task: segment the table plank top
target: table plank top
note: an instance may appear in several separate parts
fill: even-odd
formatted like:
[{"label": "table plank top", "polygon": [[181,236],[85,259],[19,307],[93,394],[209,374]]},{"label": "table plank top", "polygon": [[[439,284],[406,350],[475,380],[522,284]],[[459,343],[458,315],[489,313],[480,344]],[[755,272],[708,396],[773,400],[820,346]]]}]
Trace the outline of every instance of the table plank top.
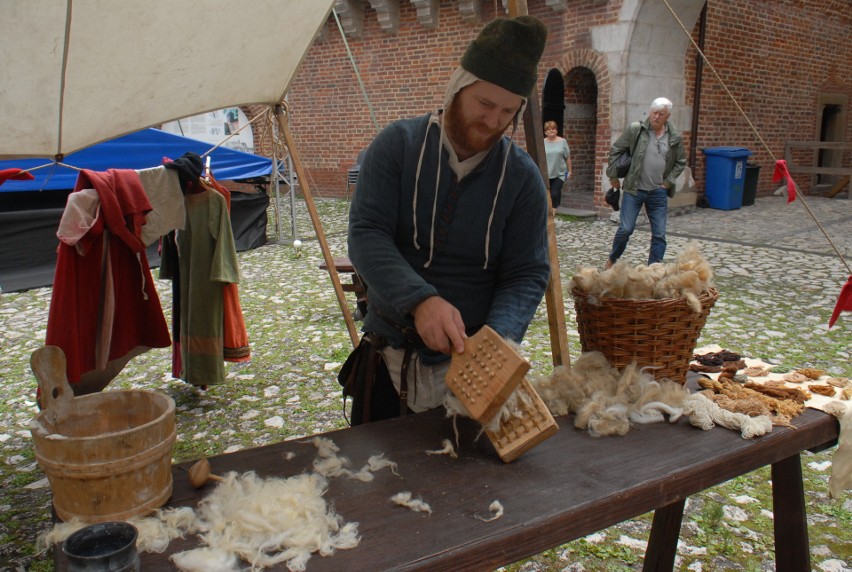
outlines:
[{"label": "table plank top", "polygon": [[[469,419],[459,419],[458,458],[425,453],[442,448],[441,439],[454,439],[453,421],[437,410],[323,434],[341,448],[338,455],[350,458],[352,470],[358,470],[370,456],[381,453],[398,464],[398,476],[387,468],[375,473],[375,479],[367,483],[344,477],[330,478],[326,499],[346,522],[358,522],[361,541],[355,549],[341,550],[330,557],[312,556],[307,570],[491,570],[648,512],[804,450],[829,446],[837,440],[839,428],[835,417],[810,409],[793,421],[797,429],[776,427],[770,434],[751,440],[742,439],[738,433],[721,427],[702,432],[685,421],[637,426],[624,436],[595,438],[573,427],[571,416],[556,417],[561,429],[555,435],[510,464],[502,463],[485,435],[477,437],[479,426]],[[253,470],[262,477],[286,477],[309,471],[317,451],[308,437],[209,458],[213,474]],[[190,462],[174,466],[174,490],[168,506],[194,506],[216,483],[193,490],[187,475]],[[173,540],[166,554],[141,553],[142,569],[171,569],[167,554],[198,547],[196,539]],[[430,505],[432,514],[418,513],[391,503],[390,496],[406,490]],[[489,504],[498,499],[505,509],[503,517],[487,523],[476,517],[489,518]],[[286,461],[287,452],[296,456]]]}]

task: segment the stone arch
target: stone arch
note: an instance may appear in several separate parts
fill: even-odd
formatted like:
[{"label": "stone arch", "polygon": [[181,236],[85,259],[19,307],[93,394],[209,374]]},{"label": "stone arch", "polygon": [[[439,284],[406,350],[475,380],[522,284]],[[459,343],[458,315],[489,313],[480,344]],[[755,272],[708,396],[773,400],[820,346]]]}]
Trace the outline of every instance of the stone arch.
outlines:
[{"label": "stone arch", "polygon": [[[573,93],[578,86],[587,93],[590,88],[587,82],[592,81],[595,92],[591,118],[583,120],[582,137],[593,139],[580,144],[575,140],[572,152],[577,151],[572,159],[576,179],[571,183],[578,192],[563,195],[563,203],[570,207],[597,211],[604,205],[601,184],[611,141],[610,121],[611,97],[611,81],[606,56],[592,49],[578,49],[563,53],[556,67],[565,79],[565,94]],[[570,105],[566,110],[567,115],[571,114]],[[571,144],[571,133],[567,138]],[[570,117],[565,121],[570,123]]]},{"label": "stone arch", "polygon": [[565,99],[564,94],[565,89],[564,82],[564,78],[562,72],[555,68],[553,68],[548,71],[543,85],[541,103],[541,115],[542,123],[552,120],[556,122],[559,136],[563,136],[564,124]]},{"label": "stone arch", "polygon": [[[618,95],[613,98],[612,115],[612,129],[619,132],[631,122],[646,117],[650,102],[657,97],[664,96],[673,101],[675,106],[672,112],[674,124],[685,131],[692,113],[691,106],[687,104],[687,88],[684,62],[691,44],[691,34],[705,4],[704,0],[679,0],[672,9],[668,3],[643,0],[630,9],[629,15],[631,22],[623,47],[608,54],[613,83],[612,91]],[[676,11],[677,19],[672,16],[670,10]],[[681,28],[680,21],[684,24],[686,32]]]}]

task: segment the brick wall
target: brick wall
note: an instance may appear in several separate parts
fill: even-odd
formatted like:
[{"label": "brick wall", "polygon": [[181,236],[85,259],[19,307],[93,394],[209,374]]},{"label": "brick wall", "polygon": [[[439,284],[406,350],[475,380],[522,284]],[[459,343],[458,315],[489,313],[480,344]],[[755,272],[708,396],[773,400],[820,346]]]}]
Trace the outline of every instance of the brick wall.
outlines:
[{"label": "brick wall", "polygon": [[[417,115],[440,107],[446,82],[454,67],[454,61],[479,29],[461,21],[456,9],[442,6],[440,24],[437,29],[429,30],[417,23],[415,7],[408,2],[400,2],[399,34],[390,35],[382,31],[373,11],[368,9],[364,20],[363,39],[347,38],[369,101],[368,105],[334,19],[328,19],[325,41],[314,43],[290,89],[289,101],[292,110],[291,127],[300,153],[320,194],[342,194],[345,189],[346,171],[355,161],[360,150],[367,146],[379,129],[399,118]],[[375,124],[370,115],[375,114]]]},{"label": "brick wall", "polygon": [[[820,93],[843,93],[852,105],[852,42],[850,38],[852,21],[849,2],[835,0],[711,1],[708,6],[704,53],[722,80],[717,79],[712,70],[705,64],[701,89],[698,137],[690,137],[697,145],[695,176],[702,190],[705,174],[702,147],[735,146],[748,148],[754,153],[748,160],[761,166],[757,196],[771,194],[780,184],[771,182],[775,159],[783,159],[785,140],[817,141],[821,128],[817,124],[818,98]],[[694,101],[695,47],[690,47],[686,56],[687,100]],[[793,165],[811,162],[813,151],[794,153]],[[796,175],[795,179],[801,190],[810,191],[810,175]],[[847,121],[845,141],[852,142],[852,121]],[[722,84],[733,94],[744,114],[740,112]],[[692,36],[698,42],[698,26]]]},{"label": "brick wall", "polygon": [[[773,166],[770,151],[782,159],[786,140],[814,140],[818,137],[817,98],[823,92],[847,94],[852,105],[852,43],[849,32],[852,25],[847,0],[709,0],[704,52],[768,146],[768,152],[706,65],[702,85],[695,175],[699,190],[703,190],[703,147],[730,145],[749,148],[762,168],[758,194],[770,194],[778,186],[770,182]],[[379,128],[398,118],[416,115],[440,107],[447,80],[466,46],[482,25],[464,22],[456,0],[440,1],[438,28],[428,30],[417,21],[415,7],[408,1],[400,0],[399,33],[393,36],[381,30],[375,13],[366,2],[362,39],[347,37],[379,127],[375,125],[333,16],[327,21],[323,39],[313,44],[291,86],[288,99],[291,110],[290,123],[301,159],[319,196],[342,196],[346,186],[346,171]],[[568,133],[578,184],[596,184],[611,141],[609,77],[605,58],[591,49],[590,27],[616,23],[620,8],[619,1],[570,0],[564,13],[555,12],[541,0],[528,0],[528,12],[541,18],[551,30],[540,70],[539,90],[549,69],[558,68],[566,77],[566,105],[593,105],[596,119],[575,124]],[[688,106],[694,101],[695,51],[691,46],[683,58]],[[495,2],[481,3],[483,23],[495,17]],[[678,125],[690,145],[693,138],[690,125]],[[847,121],[845,141],[852,141],[852,121]],[[809,176],[796,177],[803,189],[809,188]],[[267,148],[271,140],[267,132],[267,143],[256,142],[258,153]],[[682,33],[675,22],[670,32]],[[257,139],[265,130],[255,126]],[[691,34],[698,40],[697,23]],[[522,145],[523,132],[515,138]]]}]

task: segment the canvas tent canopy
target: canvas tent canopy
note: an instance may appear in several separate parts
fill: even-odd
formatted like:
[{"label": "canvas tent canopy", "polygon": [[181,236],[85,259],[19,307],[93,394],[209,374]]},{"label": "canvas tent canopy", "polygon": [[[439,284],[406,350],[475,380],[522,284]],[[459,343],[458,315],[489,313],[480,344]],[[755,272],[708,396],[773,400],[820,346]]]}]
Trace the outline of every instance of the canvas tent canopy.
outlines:
[{"label": "canvas tent canopy", "polygon": [[312,41],[330,13],[334,0],[248,0],[240,3],[233,0],[147,0],[143,2],[105,2],[101,0],[0,0],[4,12],[0,22],[0,66],[4,78],[0,96],[0,158],[64,156],[85,147],[151,126],[234,105],[279,104]]}]

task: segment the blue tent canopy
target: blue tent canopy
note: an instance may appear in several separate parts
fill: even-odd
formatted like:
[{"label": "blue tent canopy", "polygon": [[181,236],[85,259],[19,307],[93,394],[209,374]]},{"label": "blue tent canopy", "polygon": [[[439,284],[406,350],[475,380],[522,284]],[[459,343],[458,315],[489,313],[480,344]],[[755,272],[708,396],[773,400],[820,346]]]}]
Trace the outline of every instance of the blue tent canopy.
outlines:
[{"label": "blue tent canopy", "polygon": [[[77,170],[52,164],[48,158],[29,158],[0,161],[0,169],[14,168],[27,169],[47,165],[31,172],[36,179],[27,181],[8,180],[0,186],[0,289],[6,292],[51,285],[53,280],[57,244],[56,231],[68,192],[74,188],[78,175]],[[162,165],[164,156],[175,160],[190,151],[202,155],[213,147],[209,143],[154,129],[146,129],[77,151],[66,156],[63,163],[79,168],[100,171],[111,169],[145,169]],[[237,250],[248,250],[266,242],[266,226],[269,198],[266,193],[232,193],[231,220]],[[219,181],[248,179],[270,175],[272,165],[271,159],[219,146],[209,153],[211,171]],[[149,261],[156,265],[159,257],[149,249]]]},{"label": "blue tent canopy", "polygon": [[[174,160],[189,151],[202,155],[213,147],[209,143],[150,128],[88,147],[67,155],[62,162],[78,168],[99,171],[110,169],[144,169],[162,165],[164,156]],[[272,169],[272,161],[268,158],[220,146],[209,153],[211,170],[216,179],[223,181],[254,178],[269,175]],[[73,189],[78,175],[76,170],[51,164],[30,172],[36,179],[27,181],[8,180],[0,186],[0,192]],[[30,169],[48,164],[49,160],[41,158],[0,161],[0,170],[10,168]]]}]

